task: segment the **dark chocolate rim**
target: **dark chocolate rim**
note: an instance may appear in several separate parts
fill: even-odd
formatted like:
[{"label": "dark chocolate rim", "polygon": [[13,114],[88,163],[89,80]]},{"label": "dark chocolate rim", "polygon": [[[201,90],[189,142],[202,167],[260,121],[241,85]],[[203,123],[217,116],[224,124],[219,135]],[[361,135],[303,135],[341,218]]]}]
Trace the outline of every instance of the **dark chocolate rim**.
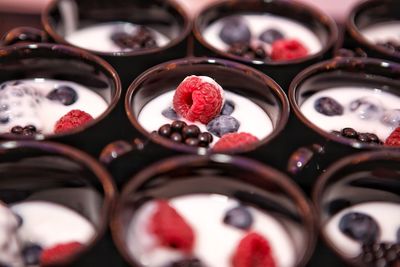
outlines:
[{"label": "dark chocolate rim", "polygon": [[238,166],[244,170],[248,170],[259,173],[265,180],[271,180],[281,188],[285,190],[293,199],[297,205],[297,208],[303,219],[306,233],[308,238],[306,242],[307,246],[304,253],[303,257],[297,260],[295,267],[304,267],[312,255],[316,245],[317,237],[316,219],[314,209],[310,202],[301,191],[301,189],[284,174],[270,167],[249,159],[242,157],[218,154],[208,156],[188,155],[173,157],[151,165],[141,171],[131,178],[122,191],[119,199],[112,213],[110,225],[113,239],[119,251],[124,258],[131,266],[138,267],[143,265],[135,261],[126,247],[125,237],[121,233],[122,225],[119,215],[121,212],[123,202],[131,193],[136,191],[144,181],[151,177],[182,167],[191,166],[205,166],[211,162]]},{"label": "dark chocolate rim", "polygon": [[61,0],[54,0],[49,2],[42,13],[41,18],[42,24],[45,30],[55,41],[59,43],[68,45],[77,48],[83,49],[97,55],[102,56],[114,56],[118,57],[123,56],[127,56],[144,55],[156,53],[160,53],[173,47],[177,45],[182,42],[185,38],[189,36],[192,26],[189,16],[182,6],[178,4],[175,0],[169,0],[168,4],[176,10],[184,20],[183,30],[180,33],[177,38],[171,40],[168,44],[161,47],[152,48],[146,49],[142,49],[135,51],[108,52],[105,52],[82,48],[66,41],[64,37],[58,34],[51,26],[49,21],[51,12],[55,7]]},{"label": "dark chocolate rim", "polygon": [[[215,54],[220,55],[229,59],[249,64],[271,66],[280,66],[293,64],[298,64],[320,58],[330,49],[334,48],[339,36],[337,25],[332,18],[315,8],[302,3],[293,1],[278,0],[265,1],[270,2],[276,1],[283,5],[294,6],[298,9],[305,10],[310,13],[313,17],[318,18],[318,21],[328,29],[328,41],[326,45],[322,47],[322,49],[316,53],[308,56],[297,59],[280,61],[267,61],[246,59],[240,56],[237,56],[227,52],[219,50],[209,43],[207,41],[202,35],[199,23],[199,18],[204,12],[208,12],[213,9],[222,6],[240,5],[241,0],[227,0],[220,2],[212,3],[202,9],[194,21],[193,34],[200,43]],[[260,0],[253,0],[258,1]]]},{"label": "dark chocolate rim", "polygon": [[284,130],[285,126],[289,119],[290,107],[287,97],[278,84],[268,76],[252,68],[239,63],[221,59],[203,57],[201,58],[187,58],[169,61],[155,66],[149,69],[136,78],[129,87],[125,99],[125,111],[132,125],[143,135],[157,143],[167,148],[193,154],[198,154],[202,155],[212,153],[212,149],[190,147],[190,146],[176,143],[160,136],[150,133],[143,128],[138,121],[132,110],[132,97],[135,92],[140,89],[141,82],[154,73],[165,71],[173,71],[173,69],[187,65],[206,64],[227,68],[235,68],[264,82],[267,88],[270,88],[274,95],[282,103],[282,108],[281,117],[277,125],[270,134],[263,139],[242,148],[228,150],[222,153],[232,154],[251,151],[270,142],[280,134]]},{"label": "dark chocolate rim", "polygon": [[337,161],[330,166],[328,168],[317,180],[313,188],[311,196],[315,208],[317,224],[318,225],[319,233],[322,239],[335,254],[349,265],[355,267],[360,267],[360,265],[355,262],[354,259],[344,257],[340,252],[334,245],[329,238],[325,233],[321,220],[321,199],[324,192],[326,186],[335,173],[339,171],[345,167],[352,166],[362,163],[368,162],[372,162],[376,160],[391,160],[400,161],[400,152],[391,150],[382,150],[380,151],[375,151],[363,152],[348,156]]},{"label": "dark chocolate rim", "polygon": [[310,120],[303,115],[297,102],[296,97],[296,92],[299,86],[304,81],[316,74],[326,72],[324,71],[340,70],[342,66],[351,66],[355,68],[361,67],[365,65],[372,65],[378,68],[384,68],[393,72],[394,71],[400,74],[400,64],[384,60],[369,58],[336,58],[331,60],[325,61],[311,66],[302,71],[294,78],[289,87],[288,95],[291,109],[297,118],[305,125],[319,135],[324,137],[325,139],[340,143],[359,149],[399,149],[399,147],[388,146],[382,145],[362,143],[358,141],[343,137],[337,136],[333,134],[329,133],[318,127]]},{"label": "dark chocolate rim", "polygon": [[99,226],[96,230],[96,235],[81,249],[77,252],[60,260],[60,262],[51,266],[67,266],[79,258],[79,257],[92,248],[103,238],[108,229],[111,213],[114,208],[117,195],[117,190],[112,178],[108,171],[93,158],[85,153],[72,147],[58,143],[45,141],[44,142],[30,141],[6,141],[4,142],[0,142],[0,153],[7,153],[7,151],[28,148],[51,153],[56,153],[67,157],[87,167],[98,179],[102,186],[103,192],[103,202],[101,216],[100,215],[101,221]]},{"label": "dark chocolate rim", "polygon": [[385,2],[393,2],[390,0],[369,0],[358,3],[354,6],[346,20],[345,24],[347,32],[349,33],[351,37],[355,39],[359,43],[365,46],[372,51],[376,51],[384,55],[389,58],[393,58],[400,59],[400,52],[394,52],[387,49],[381,46],[375,44],[371,42],[361,33],[356,25],[355,19],[358,14],[372,5],[385,5]]},{"label": "dark chocolate rim", "polygon": [[39,134],[31,136],[24,136],[7,133],[0,133],[0,138],[6,139],[27,140],[42,140],[51,138],[68,136],[82,132],[96,124],[107,116],[113,111],[121,97],[122,87],[121,82],[117,73],[114,68],[105,61],[99,57],[91,54],[81,49],[57,44],[45,43],[35,44],[20,44],[4,47],[0,49],[0,57],[5,57],[13,53],[30,54],[26,51],[37,49],[46,49],[50,51],[56,51],[64,54],[67,56],[69,55],[89,61],[94,62],[98,67],[108,77],[112,79],[114,83],[115,91],[110,103],[108,105],[106,110],[96,118],[85,124],[68,131],[61,133],[43,134]]}]

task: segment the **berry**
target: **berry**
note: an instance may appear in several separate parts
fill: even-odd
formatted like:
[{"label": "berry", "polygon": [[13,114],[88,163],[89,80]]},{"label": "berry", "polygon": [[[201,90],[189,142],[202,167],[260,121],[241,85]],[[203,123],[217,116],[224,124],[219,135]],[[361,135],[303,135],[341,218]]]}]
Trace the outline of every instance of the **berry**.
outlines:
[{"label": "berry", "polygon": [[232,149],[237,149],[245,147],[259,141],[258,138],[248,133],[241,132],[239,133],[232,133],[226,134],[220,139],[216,142],[213,148],[213,150],[218,152],[227,150]]},{"label": "berry", "polygon": [[362,261],[368,266],[373,267],[381,266],[384,267],[397,267],[400,262],[400,245],[392,243],[372,243],[374,244],[362,245],[362,252],[360,256]]},{"label": "berry", "polygon": [[62,103],[62,104],[66,106],[71,105],[77,101],[78,97],[76,91],[72,88],[68,86],[61,86],[51,91],[47,96],[47,98],[53,101],[58,101]]},{"label": "berry", "polygon": [[36,244],[32,244],[28,246],[27,246],[22,249],[22,254],[25,265],[38,265],[40,261],[40,256],[43,250],[42,247]]},{"label": "berry", "polygon": [[192,259],[185,259],[171,263],[172,264],[167,265],[167,267],[202,267],[204,266],[201,261],[195,258],[190,258]]},{"label": "berry", "polygon": [[167,137],[167,138],[170,137],[172,131],[171,128],[170,124],[166,124],[162,126],[161,126],[158,131],[158,133],[160,136]]},{"label": "berry", "polygon": [[13,127],[12,126],[11,133],[16,134],[18,135],[23,133],[24,128],[18,125]]},{"label": "berry", "polygon": [[350,110],[357,113],[358,117],[362,119],[372,119],[379,116],[383,111],[382,105],[380,101],[376,99],[367,97],[355,100],[350,103]]},{"label": "berry", "polygon": [[381,118],[381,122],[387,126],[396,127],[400,126],[400,109],[391,109],[393,110],[388,110],[384,112]]},{"label": "berry", "polygon": [[232,133],[237,132],[240,126],[240,123],[233,117],[226,115],[222,115],[217,117],[211,121],[207,124],[207,130],[213,134],[219,137],[221,137],[226,134],[228,133]]},{"label": "berry", "polygon": [[185,122],[177,120],[178,121],[173,121],[171,124],[172,131],[177,132],[181,132],[183,128],[187,125]]},{"label": "berry", "polygon": [[20,215],[16,214],[14,214],[17,220],[18,224],[18,228],[22,226],[24,221],[22,217]]},{"label": "berry", "polygon": [[260,34],[259,39],[264,42],[271,44],[273,44],[275,41],[280,40],[284,38],[284,35],[279,30],[275,29],[267,29]]},{"label": "berry", "polygon": [[5,115],[1,115],[3,116],[0,116],[0,124],[7,124],[10,120],[9,116]]},{"label": "berry", "polygon": [[242,18],[238,17],[229,17],[224,20],[222,28],[219,34],[219,37],[226,43],[230,45],[236,43],[247,43],[250,41],[251,37],[251,32],[248,26],[244,20]]},{"label": "berry", "polygon": [[381,46],[389,50],[393,53],[395,52],[400,53],[400,43],[394,40],[392,40],[385,42],[381,42],[377,43],[377,45]]},{"label": "berry", "polygon": [[385,145],[392,146],[400,146],[400,127],[397,127],[389,136],[385,141]]},{"label": "berry", "polygon": [[276,61],[289,60],[301,58],[307,56],[308,52],[307,48],[302,45],[299,41],[291,39],[290,40],[286,39],[282,39],[282,40],[275,41],[272,45],[272,49],[271,58]]},{"label": "berry", "polygon": [[157,43],[151,31],[145,27],[141,26],[136,31],[132,33],[122,32],[114,32],[109,38],[118,46],[123,49],[127,49],[136,50],[146,48],[153,48],[157,47]]},{"label": "berry", "polygon": [[234,101],[226,100],[223,106],[221,113],[221,115],[231,115],[233,112],[235,108],[235,104],[232,102]]},{"label": "berry", "polygon": [[353,129],[353,128],[348,127],[346,128],[345,128],[340,131],[333,131],[332,133],[338,136],[339,136],[352,139],[357,140],[363,143],[371,144],[382,144],[382,143],[377,135],[372,133],[360,133]]},{"label": "berry", "polygon": [[182,134],[184,139],[189,138],[197,138],[198,136],[201,132],[198,126],[194,125],[186,125],[188,126],[184,126],[182,130]]},{"label": "berry", "polygon": [[315,101],[314,106],[315,110],[320,113],[327,116],[335,116],[342,115],[343,113],[343,106],[335,100],[333,98],[327,97],[323,97],[319,98]]},{"label": "berry", "polygon": [[234,253],[232,260],[232,267],[275,267],[276,264],[273,258],[270,246],[267,240],[257,233],[251,232],[246,235],[240,242]]},{"label": "berry", "polygon": [[40,266],[48,266],[53,265],[60,262],[81,250],[83,246],[81,243],[77,242],[70,242],[68,243],[58,244],[58,245],[48,248],[44,250],[43,251],[40,256]]},{"label": "berry", "polygon": [[348,128],[350,127],[342,129],[341,133],[343,137],[350,138],[354,138],[352,139],[358,138],[358,132],[352,128]]},{"label": "berry", "polygon": [[371,244],[376,241],[380,233],[380,230],[378,225],[373,218],[366,214],[356,212],[352,212],[344,215],[341,219],[339,223],[339,228],[346,236],[362,243],[363,244]]},{"label": "berry", "polygon": [[180,84],[176,90],[173,100],[173,106],[176,112],[181,116],[190,121],[200,121],[201,123],[206,124],[218,115],[221,111],[223,101],[222,88],[217,83],[211,82],[203,77],[193,76],[189,76]]},{"label": "berry", "polygon": [[149,227],[150,232],[153,233],[159,242],[159,245],[188,252],[192,251],[194,245],[195,239],[194,233],[192,229],[188,223],[178,213],[174,208],[170,206],[168,202],[164,200],[158,200],[156,210],[155,212],[150,220]]},{"label": "berry", "polygon": [[253,222],[253,218],[249,210],[242,206],[238,206],[227,211],[223,220],[224,223],[238,228],[241,229],[246,230],[250,228]]},{"label": "berry", "polygon": [[198,137],[200,144],[204,144],[202,145],[207,146],[213,141],[213,137],[210,133],[206,132],[200,133]]},{"label": "berry", "polygon": [[13,127],[12,128],[10,132],[17,135],[30,136],[32,136],[39,132],[38,131],[34,125],[28,125],[24,127],[18,125]]},{"label": "berry", "polygon": [[199,146],[199,140],[196,138],[188,138],[186,139],[185,140],[185,144],[191,146],[195,147],[198,146]]},{"label": "berry", "polygon": [[249,43],[235,43],[230,46],[227,52],[237,56],[243,57],[250,60],[257,59],[264,60],[268,58],[269,57],[267,53],[264,49],[262,45],[256,45],[254,46]]},{"label": "berry", "polygon": [[173,108],[169,107],[168,108],[162,111],[162,115],[167,118],[172,120],[176,120],[180,118],[179,117]]},{"label": "berry", "polygon": [[54,128],[54,133],[62,133],[83,125],[93,120],[93,117],[89,114],[83,111],[79,110],[71,110],[57,121]]},{"label": "berry", "polygon": [[171,140],[175,142],[181,143],[183,140],[183,138],[181,134],[177,132],[173,132],[170,137]]}]

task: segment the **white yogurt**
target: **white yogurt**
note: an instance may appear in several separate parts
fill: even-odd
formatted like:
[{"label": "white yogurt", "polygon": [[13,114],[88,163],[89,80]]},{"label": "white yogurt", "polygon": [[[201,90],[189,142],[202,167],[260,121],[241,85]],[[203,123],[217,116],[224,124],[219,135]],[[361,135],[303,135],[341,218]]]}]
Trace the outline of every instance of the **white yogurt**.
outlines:
[{"label": "white yogurt", "polygon": [[[240,122],[240,126],[237,132],[246,132],[255,136],[260,140],[266,138],[273,130],[272,120],[269,117],[261,107],[244,97],[235,93],[224,90],[224,96],[225,100],[230,100],[235,103],[235,108],[231,116],[238,120]],[[172,107],[173,98],[175,91],[173,90],[160,95],[145,105],[139,114],[138,119],[143,128],[149,132],[159,129],[162,125],[173,122],[172,120],[167,118],[162,115],[162,111],[169,107]],[[183,118],[179,118],[189,124],[194,124],[198,126],[202,132],[207,131],[206,125],[199,122],[189,122]],[[213,144],[220,139],[217,136],[213,135]]]},{"label": "white yogurt", "polygon": [[0,202],[0,265],[2,266],[19,267],[23,266],[21,255],[21,245],[18,238],[17,234],[18,222],[16,216],[4,205]]},{"label": "white yogurt", "polygon": [[[13,85],[14,81],[5,82],[5,87],[0,92],[0,117],[8,117],[11,119],[6,123],[0,123],[0,132],[10,132],[11,128],[17,125],[21,126],[34,125],[42,134],[50,134],[54,133],[54,128],[55,124],[60,118],[73,109],[78,109],[84,111],[89,114],[94,118],[99,116],[107,109],[108,104],[102,97],[91,90],[77,83],[50,79],[28,79],[17,81],[21,84]],[[47,94],[54,89],[63,85],[69,86],[75,90],[78,96],[77,101],[70,105],[64,105],[57,101],[53,101],[46,98]],[[8,110],[1,110],[4,105],[8,106]]]},{"label": "white yogurt", "polygon": [[[309,98],[305,100],[300,109],[304,116],[311,121],[318,127],[328,132],[330,132],[334,130],[339,131],[349,126],[359,132],[366,132],[376,134],[382,142],[390,135],[393,130],[393,128],[382,123],[379,116],[371,119],[363,119],[358,116],[357,112],[352,112],[349,107],[352,101],[365,97],[373,98],[380,102],[384,109],[400,109],[400,98],[394,95],[379,89],[372,89],[357,87],[339,87],[335,88],[327,89],[314,94]],[[330,97],[334,99],[344,107],[343,115],[339,116],[327,116],[316,111],[314,107],[315,101],[321,97]]]},{"label": "white yogurt", "polygon": [[379,242],[385,242],[396,243],[396,234],[400,225],[400,205],[395,203],[383,202],[369,202],[365,203],[361,203],[345,209],[336,214],[328,221],[324,227],[324,231],[329,239],[333,244],[345,257],[354,258],[361,254],[361,246],[359,242],[355,241],[348,237],[340,231],[339,226],[340,219],[348,212],[360,212],[371,216],[376,221],[380,228],[381,232]]},{"label": "white yogurt", "polygon": [[[251,31],[253,38],[257,38],[261,33],[267,29],[273,28],[279,30],[288,39],[296,39],[302,43],[307,49],[309,54],[314,54],[319,52],[322,48],[322,44],[316,35],[308,28],[300,23],[290,19],[265,13],[261,15],[241,15],[240,17],[245,20]],[[203,32],[203,36],[207,42],[211,44],[218,49],[224,51],[228,51],[229,45],[222,41],[219,34],[224,24],[224,18],[211,23]]]},{"label": "white yogurt", "polygon": [[388,22],[384,22],[371,25],[361,30],[360,31],[364,37],[368,39],[370,42],[375,43],[384,42],[392,40],[395,41],[400,42],[400,21],[392,21]]},{"label": "white yogurt", "polygon": [[[170,200],[170,205],[175,208],[180,215],[183,216],[193,229],[195,234],[195,243],[193,252],[194,256],[198,258],[207,266],[231,267],[231,259],[241,239],[245,236],[247,232],[225,224],[223,222],[223,218],[228,210],[239,205],[238,201],[222,195],[216,195],[198,194],[185,196],[177,197]],[[148,228],[149,218],[153,214],[155,207],[155,202],[148,202],[141,207],[132,219],[127,232],[127,246],[133,257],[137,258],[146,266],[158,267],[165,266],[165,264],[182,258],[184,255],[171,249],[157,247],[155,238],[149,233]],[[291,238],[279,221],[262,211],[248,206],[254,220],[251,230],[258,233],[266,238],[271,246],[272,255],[278,267],[287,267],[294,266],[296,257]]]},{"label": "white yogurt", "polygon": [[23,221],[22,225],[18,230],[18,235],[21,242],[38,244],[45,248],[51,247],[59,244],[73,242],[79,242],[86,245],[95,235],[96,231],[93,225],[85,218],[73,210],[61,205],[44,201],[25,201],[11,206],[12,211],[22,217]]},{"label": "white yogurt", "polygon": [[[93,25],[76,30],[66,35],[65,38],[68,42],[72,44],[80,47],[86,49],[102,52],[120,52],[132,50],[122,48],[117,45],[112,41],[111,36],[114,32],[125,32],[129,34],[134,34],[138,29],[139,25],[134,24],[126,22],[112,22],[108,23],[102,23]],[[152,33],[158,46],[160,47],[164,46],[169,43],[170,39],[168,37],[152,28],[148,28]]]}]

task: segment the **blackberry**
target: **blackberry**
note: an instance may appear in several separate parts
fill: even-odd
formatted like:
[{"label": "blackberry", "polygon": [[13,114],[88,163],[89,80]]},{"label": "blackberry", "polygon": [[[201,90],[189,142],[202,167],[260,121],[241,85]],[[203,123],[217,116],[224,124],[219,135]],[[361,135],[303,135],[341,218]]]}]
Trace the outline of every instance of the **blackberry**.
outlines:
[{"label": "blackberry", "polygon": [[364,244],[362,247],[362,251],[360,257],[361,261],[369,267],[395,267],[399,266],[400,262],[400,245],[398,244],[382,242],[383,243],[375,243],[367,245]]},{"label": "blackberry", "polygon": [[250,60],[256,59],[263,60],[267,59],[269,56],[261,45],[254,46],[254,47],[249,44],[251,43],[235,43],[230,46],[227,52],[237,56],[243,57]]}]

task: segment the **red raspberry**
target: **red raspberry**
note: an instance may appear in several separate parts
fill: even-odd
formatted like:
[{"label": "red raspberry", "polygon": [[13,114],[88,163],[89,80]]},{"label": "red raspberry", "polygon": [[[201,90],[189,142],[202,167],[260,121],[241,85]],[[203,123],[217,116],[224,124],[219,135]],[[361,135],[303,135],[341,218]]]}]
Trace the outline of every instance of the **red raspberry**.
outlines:
[{"label": "red raspberry", "polygon": [[307,56],[308,52],[307,48],[303,46],[303,44],[296,40],[292,39],[283,39],[275,41],[272,45],[272,49],[271,58],[274,60],[280,61],[285,60],[289,60],[301,58]]},{"label": "red raspberry", "polygon": [[385,141],[385,145],[390,146],[400,146],[400,127],[397,127],[390,135]]},{"label": "red raspberry", "polygon": [[168,202],[164,200],[157,201],[157,208],[150,221],[149,228],[150,232],[154,234],[157,238],[160,244],[167,247],[180,250],[187,252],[191,252],[193,248],[195,238],[194,233],[192,229],[188,223],[180,216],[174,208],[170,206]]},{"label": "red raspberry", "polygon": [[270,246],[267,240],[257,233],[251,232],[246,235],[240,242],[233,256],[232,261],[232,267],[275,267],[276,265],[272,255]]},{"label": "red raspberry", "polygon": [[213,148],[214,151],[223,151],[231,149],[235,149],[244,147],[253,143],[259,141],[258,138],[250,134],[250,133],[241,132],[239,133],[229,133],[222,136],[215,144]]},{"label": "red raspberry", "polygon": [[66,114],[57,121],[54,128],[54,133],[60,133],[68,131],[85,124],[94,119],[93,118],[90,114],[80,110],[72,110]]},{"label": "red raspberry", "polygon": [[68,257],[78,252],[83,246],[81,243],[77,242],[70,242],[68,243],[59,244],[57,245],[43,250],[40,256],[40,266],[50,266],[58,263]]},{"label": "red raspberry", "polygon": [[199,121],[204,124],[206,124],[218,115],[221,111],[223,101],[222,90],[216,84],[204,81],[204,78],[192,75],[186,78],[182,82],[176,89],[173,99],[173,107],[177,113],[186,119],[193,122],[195,121]]}]

